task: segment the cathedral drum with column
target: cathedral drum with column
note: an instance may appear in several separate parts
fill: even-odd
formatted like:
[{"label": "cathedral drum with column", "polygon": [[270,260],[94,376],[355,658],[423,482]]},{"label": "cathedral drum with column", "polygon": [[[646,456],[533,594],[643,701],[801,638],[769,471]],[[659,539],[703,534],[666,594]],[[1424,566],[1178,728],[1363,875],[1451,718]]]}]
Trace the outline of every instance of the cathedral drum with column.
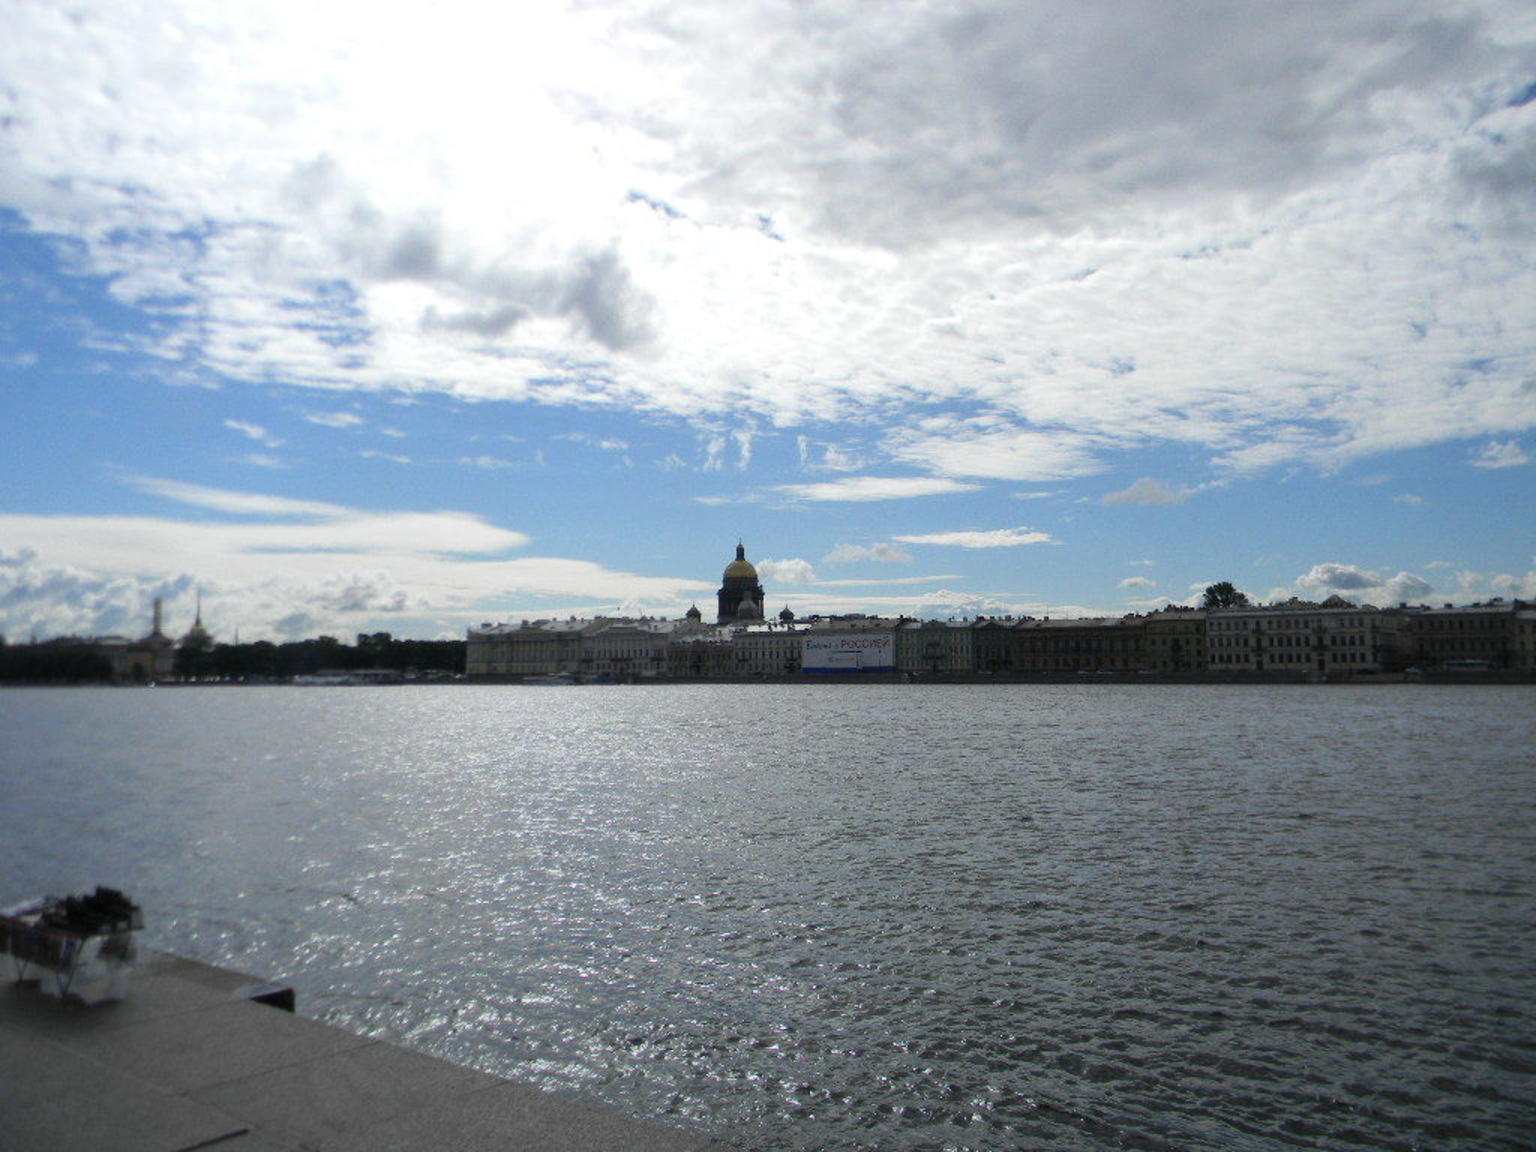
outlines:
[{"label": "cathedral drum with column", "polygon": [[755,621],[763,619],[764,592],[755,568],[745,557],[744,546],[738,542],[734,559],[724,569],[722,584],[717,596],[718,602],[717,623],[723,624],[750,620]]}]

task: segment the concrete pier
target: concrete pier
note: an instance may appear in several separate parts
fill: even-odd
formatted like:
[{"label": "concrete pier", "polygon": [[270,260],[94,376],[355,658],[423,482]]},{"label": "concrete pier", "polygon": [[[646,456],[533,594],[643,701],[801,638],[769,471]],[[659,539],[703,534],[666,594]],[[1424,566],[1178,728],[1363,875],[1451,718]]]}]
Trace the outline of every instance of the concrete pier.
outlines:
[{"label": "concrete pier", "polygon": [[34,986],[12,983],[8,957],[0,982],[0,1152],[337,1152],[441,1152],[731,1152],[721,1144],[448,1063],[236,996],[256,978],[178,958],[157,954],[136,968],[124,1001],[90,1007],[42,996]]}]

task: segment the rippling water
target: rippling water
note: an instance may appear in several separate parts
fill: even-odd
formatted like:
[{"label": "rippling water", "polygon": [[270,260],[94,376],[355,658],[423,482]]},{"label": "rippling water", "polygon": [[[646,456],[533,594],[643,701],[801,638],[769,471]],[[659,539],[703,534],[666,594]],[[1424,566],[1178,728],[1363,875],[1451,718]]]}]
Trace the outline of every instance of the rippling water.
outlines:
[{"label": "rippling water", "polygon": [[1525,688],[1094,686],[728,686],[0,691],[0,802],[8,839],[0,900],[112,883],[146,904],[153,945],[295,982],[306,1012],[494,1072],[611,1103],[751,1149],[1527,1149],[1536,1126],[1536,694]]}]

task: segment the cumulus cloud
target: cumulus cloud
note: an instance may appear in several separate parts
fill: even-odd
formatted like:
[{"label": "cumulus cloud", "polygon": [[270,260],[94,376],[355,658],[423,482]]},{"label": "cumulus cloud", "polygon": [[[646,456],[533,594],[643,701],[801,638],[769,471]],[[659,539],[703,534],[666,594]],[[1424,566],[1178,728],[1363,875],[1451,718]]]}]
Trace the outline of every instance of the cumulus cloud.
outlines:
[{"label": "cumulus cloud", "polygon": [[1381,605],[1420,600],[1434,591],[1434,585],[1409,571],[1386,576],[1359,567],[1333,562],[1326,562],[1314,566],[1296,580],[1293,591],[1305,599],[1320,600],[1334,594],[1353,601]]},{"label": "cumulus cloud", "polygon": [[1393,497],[1393,502],[1413,506],[1421,506],[1424,502],[1423,497],[1412,493],[1402,493]]},{"label": "cumulus cloud", "polygon": [[778,486],[775,490],[795,499],[820,502],[867,502],[961,493],[976,490],[977,485],[942,478],[906,477],[879,477],[864,476],[824,482]]},{"label": "cumulus cloud", "polygon": [[1123,589],[1149,589],[1156,586],[1156,582],[1150,578],[1139,576],[1124,578],[1120,581],[1118,586]]},{"label": "cumulus cloud", "polygon": [[808,584],[815,582],[815,574],[813,566],[803,559],[793,558],[782,560],[767,559],[759,562],[755,565],[762,579],[773,583]]},{"label": "cumulus cloud", "polygon": [[1533,568],[1523,574],[1500,573],[1492,575],[1489,579],[1490,587],[1502,595],[1525,600],[1536,599],[1536,558],[1532,559]]},{"label": "cumulus cloud", "polygon": [[1472,458],[1470,462],[1475,467],[1492,470],[1523,466],[1529,463],[1532,457],[1514,440],[1488,442]]},{"label": "cumulus cloud", "polygon": [[527,536],[461,512],[370,511],[324,502],[216,489],[142,476],[130,482],[141,492],[204,513],[195,519],[140,515],[46,516],[0,514],[0,539],[26,541],[28,546],[0,554],[0,633],[7,635],[126,632],[137,636],[147,629],[149,602],[158,595],[190,625],[191,601],[201,589],[208,626],[226,638],[237,627],[247,639],[403,623],[433,630],[484,620],[483,602],[524,614],[552,601],[587,612],[633,597],[670,604],[712,591],[713,585],[696,579],[641,576],[562,557],[507,556],[527,544]]},{"label": "cumulus cloud", "polygon": [[985,549],[1047,543],[1053,542],[1053,538],[1047,533],[1020,528],[1011,529],[969,530],[895,536],[896,540],[903,543],[958,547],[970,549]]},{"label": "cumulus cloud", "polygon": [[913,562],[910,554],[888,542],[877,542],[871,545],[837,544],[823,559],[825,563],[836,565],[864,562],[907,564]]},{"label": "cumulus cloud", "polygon": [[1149,505],[1165,505],[1182,503],[1192,494],[1189,488],[1171,488],[1152,478],[1141,478],[1125,489],[1106,494],[1101,501],[1106,505],[1130,504]]}]

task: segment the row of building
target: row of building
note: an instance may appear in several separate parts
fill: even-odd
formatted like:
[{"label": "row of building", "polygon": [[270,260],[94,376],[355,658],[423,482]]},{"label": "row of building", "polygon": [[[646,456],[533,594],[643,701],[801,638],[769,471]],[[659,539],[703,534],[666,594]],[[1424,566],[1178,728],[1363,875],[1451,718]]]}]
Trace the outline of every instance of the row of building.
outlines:
[{"label": "row of building", "polygon": [[798,619],[787,608],[771,621],[762,617],[763,591],[741,545],[725,570],[713,625],[694,607],[681,620],[601,618],[487,623],[468,631],[466,673],[473,679],[522,679],[555,675],[599,679],[720,679],[872,673],[941,677],[1032,675],[1069,673],[1256,674],[1333,678],[1405,671],[1536,669],[1536,604],[1498,600],[1464,606],[1375,608],[1332,597],[1318,604],[1296,600],[1271,605],[1207,610],[1180,608],[1116,617],[1082,619],[992,618],[944,621],[854,615]]}]

